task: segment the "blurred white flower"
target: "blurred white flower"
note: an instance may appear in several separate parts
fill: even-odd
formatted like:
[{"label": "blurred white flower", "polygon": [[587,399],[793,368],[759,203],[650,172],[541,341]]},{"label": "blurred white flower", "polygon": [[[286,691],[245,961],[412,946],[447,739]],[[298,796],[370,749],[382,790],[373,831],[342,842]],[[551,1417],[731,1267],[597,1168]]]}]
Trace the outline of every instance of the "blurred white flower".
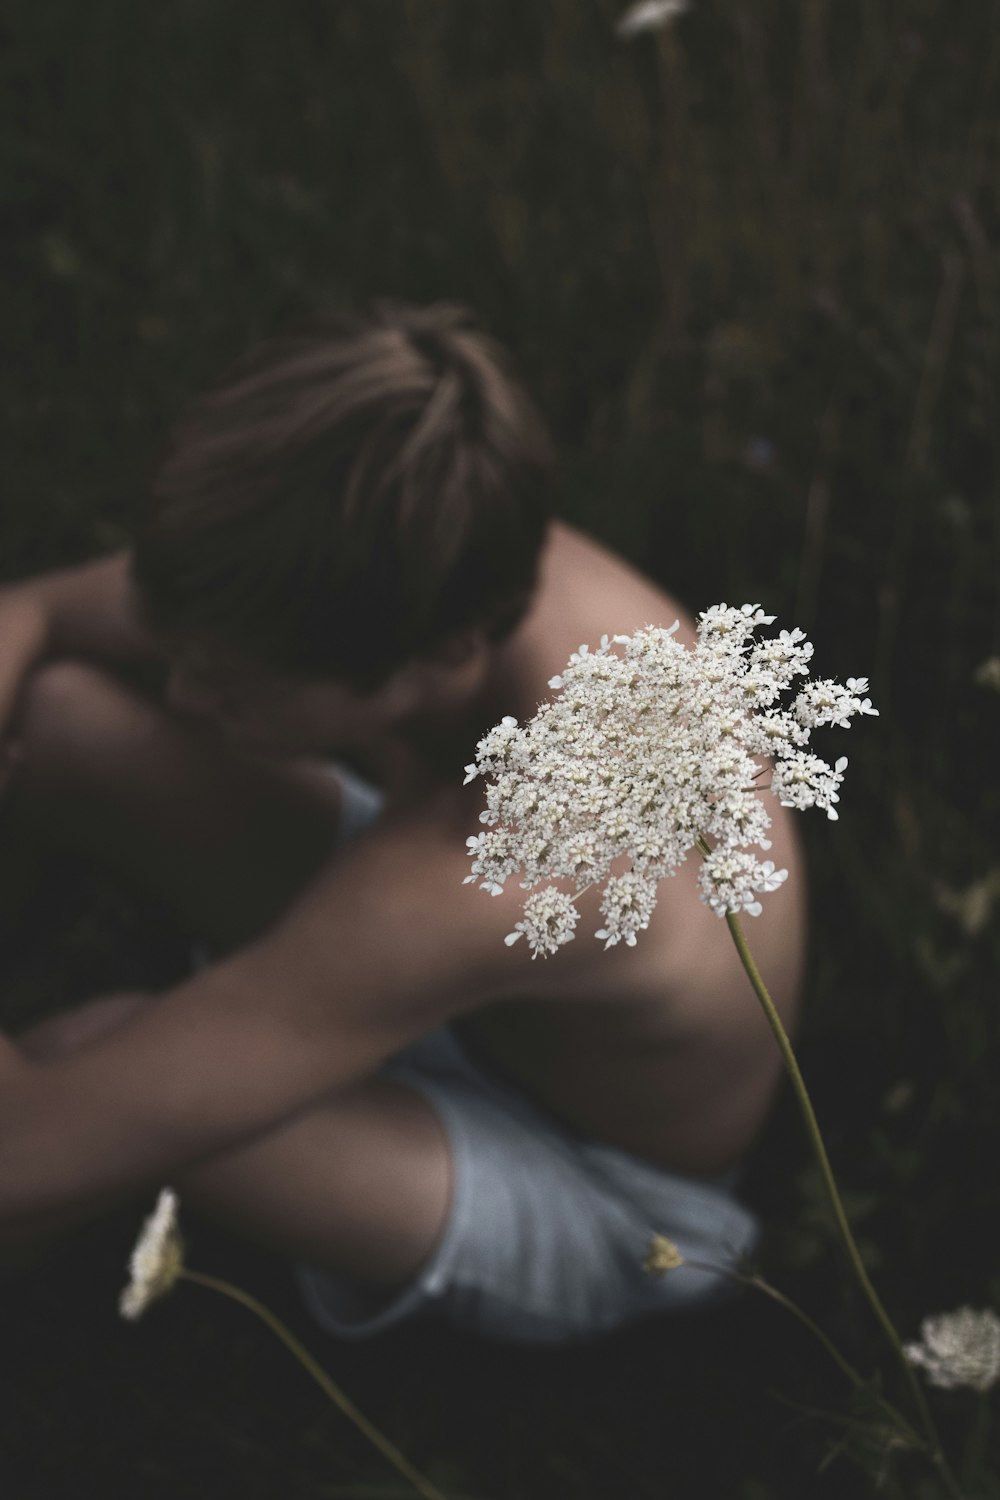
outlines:
[{"label": "blurred white flower", "polygon": [[119,1307],[120,1314],[127,1319],[134,1320],[141,1316],[148,1306],[170,1290],[183,1269],[183,1245],[177,1226],[177,1195],[166,1187],[160,1193],[153,1213],[145,1220],[129,1262],[130,1282],[120,1296]]},{"label": "blurred white flower", "polygon": [[625,11],[617,23],[615,29],[618,36],[625,39],[668,25],[689,9],[689,0],[640,0]]},{"label": "blurred white flower", "polygon": [[905,1354],[910,1363],[923,1369],[929,1383],[941,1388],[967,1387],[980,1392],[988,1391],[1000,1378],[1000,1320],[992,1309],[977,1310],[964,1305],[955,1311],[927,1317],[921,1323],[921,1341],[905,1345]]},{"label": "blurred white flower", "polygon": [[940,885],[935,889],[938,908],[954,917],[968,937],[975,937],[986,928],[992,916],[994,906],[1000,899],[1000,866],[993,868],[981,879],[959,890]]},{"label": "blurred white flower", "polygon": [[[530,897],[507,943],[526,935],[534,956],[553,952],[574,935],[577,899],[587,887],[603,884],[601,940],[633,946],[656,906],[658,881],[674,873],[693,848],[705,856],[699,880],[700,897],[718,914],[762,911],[757,896],[777,889],[788,874],[756,854],[768,850],[771,819],[761,795],[766,756],[773,764],[768,789],[790,808],[820,807],[833,820],[847,758],[828,764],[807,748],[814,727],[849,727],[852,716],[874,714],[865,678],[805,682],[787,705],[779,701],[797,678],[807,678],[813,647],[798,629],[757,640],[757,631],[775,620],[755,604],[735,608],[720,603],[700,615],[695,646],[689,650],[674,639],[675,629],[650,626],[630,636],[603,637],[595,651],[582,644],[562,673],[549,680],[554,695],[523,728],[509,716],[480,740],[465,780],[488,777],[482,821],[488,830],[468,839],[472,881],[498,896],[513,875],[527,891],[544,882],[544,890]],[[572,882],[575,895],[564,893],[552,881]],[[612,868],[625,856],[631,869]]]},{"label": "blurred white flower", "polygon": [[984,660],[976,670],[974,677],[977,684],[1000,692],[1000,656],[993,656]]}]

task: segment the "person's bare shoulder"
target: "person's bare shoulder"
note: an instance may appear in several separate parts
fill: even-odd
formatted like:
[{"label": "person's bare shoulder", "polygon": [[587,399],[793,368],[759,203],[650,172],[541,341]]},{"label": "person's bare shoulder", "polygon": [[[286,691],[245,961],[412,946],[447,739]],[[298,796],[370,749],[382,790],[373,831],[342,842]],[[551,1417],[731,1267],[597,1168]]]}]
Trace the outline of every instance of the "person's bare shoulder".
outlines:
[{"label": "person's bare shoulder", "polygon": [[[693,615],[672,593],[591,536],[561,522],[555,525],[543,559],[536,604],[511,647],[509,712],[524,723],[549,692],[548,682],[583,643],[595,648],[602,635],[629,634],[650,625],[669,627],[678,622],[677,640],[691,647],[696,641]],[[693,857],[672,880],[660,883],[657,912],[636,949],[619,947],[593,961],[585,934],[597,927],[599,892],[591,890],[580,902],[580,941],[530,980],[536,993],[558,991],[568,996],[615,990],[617,995],[699,997],[711,984],[727,994],[733,982],[731,943],[725,925],[699,900],[696,885],[697,861]],[[790,998],[798,988],[804,933],[804,895],[801,853],[790,815],[775,799],[770,807],[775,862],[791,871],[784,889],[772,897],[754,927],[755,939],[780,991]]]},{"label": "person's bare shoulder", "polygon": [[682,632],[693,640],[693,621],[687,609],[663,586],[596,539],[561,522],[554,532],[551,560],[553,582],[573,594],[583,612],[596,618],[608,613],[615,618],[601,628],[623,633],[649,624],[668,625],[679,619]]},{"label": "person's bare shoulder", "polygon": [[548,692],[548,681],[584,642],[594,648],[603,634],[628,634],[649,625],[670,626],[679,621],[678,639],[690,645],[694,640],[694,622],[689,612],[671,593],[594,538],[560,521],[554,525],[542,559],[536,600],[521,629],[506,648],[511,714],[520,718],[529,717]]}]

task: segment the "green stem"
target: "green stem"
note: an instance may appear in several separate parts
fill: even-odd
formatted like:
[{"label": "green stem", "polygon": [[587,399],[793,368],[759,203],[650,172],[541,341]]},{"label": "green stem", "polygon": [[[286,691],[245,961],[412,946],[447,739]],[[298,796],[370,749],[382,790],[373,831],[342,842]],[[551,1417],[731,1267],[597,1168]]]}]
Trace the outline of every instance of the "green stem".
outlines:
[{"label": "green stem", "polygon": [[854,1368],[815,1321],[791,1299],[758,1275],[748,1276],[716,1264],[685,1258],[684,1264],[719,1275],[764,1294],[793,1315],[822,1346],[833,1361],[856,1389],[865,1391],[915,1446],[926,1450],[925,1442],[900,1412],[887,1400],[874,1392],[870,1382]]},{"label": "green stem", "polygon": [[180,1277],[216,1291],[236,1301],[257,1315],[281,1340],[334,1404],[426,1500],[446,1500],[441,1492],[415,1470],[402,1453],[368,1420],[339,1388],[279,1318],[255,1298],[223,1280],[204,1273],[183,1269]]},{"label": "green stem", "polygon": [[795,1092],[824,1181],[838,1228],[857,1279],[904,1372],[925,1430],[929,1438],[932,1458],[953,1495],[961,1500],[961,1491],[944,1458],[939,1437],[922,1389],[913,1369],[906,1358],[902,1343],[869,1278],[850,1228],[811,1102],[787,1033],[751,953],[737,915],[729,912],[725,918],[742,963],[774,1034],[787,1072]]},{"label": "green stem", "polygon": [[965,1446],[963,1469],[968,1482],[973,1485],[986,1465],[991,1427],[992,1412],[990,1399],[986,1392],[980,1392],[977,1397],[970,1435]]}]

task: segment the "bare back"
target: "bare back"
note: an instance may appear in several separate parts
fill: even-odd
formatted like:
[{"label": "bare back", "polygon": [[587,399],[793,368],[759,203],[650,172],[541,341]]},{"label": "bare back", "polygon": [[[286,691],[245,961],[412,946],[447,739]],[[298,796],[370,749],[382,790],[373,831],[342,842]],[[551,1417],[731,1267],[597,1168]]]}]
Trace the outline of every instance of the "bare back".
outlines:
[{"label": "bare back", "polygon": [[[577,941],[553,957],[520,970],[516,989],[458,1023],[469,1046],[486,1062],[516,1080],[563,1120],[605,1141],[681,1171],[721,1172],[748,1148],[768,1109],[778,1072],[777,1050],[732,944],[726,925],[697,898],[695,857],[672,878],[661,883],[657,910],[635,946],[607,950],[590,935],[600,924],[597,891],[582,898]],[[596,644],[601,635],[681,620],[681,639],[692,640],[692,621],[676,602],[616,556],[561,523],[555,527],[544,558],[538,598],[532,612],[502,651],[495,684],[498,711],[529,719],[549,692],[547,681],[582,643]],[[763,915],[746,923],[754,955],[786,1021],[793,1025],[804,950],[804,879],[800,852],[788,813],[773,799],[773,858],[790,872],[784,887],[766,898]],[[483,794],[476,782],[454,801],[456,838],[475,831]],[[489,898],[468,886],[457,901]]]}]

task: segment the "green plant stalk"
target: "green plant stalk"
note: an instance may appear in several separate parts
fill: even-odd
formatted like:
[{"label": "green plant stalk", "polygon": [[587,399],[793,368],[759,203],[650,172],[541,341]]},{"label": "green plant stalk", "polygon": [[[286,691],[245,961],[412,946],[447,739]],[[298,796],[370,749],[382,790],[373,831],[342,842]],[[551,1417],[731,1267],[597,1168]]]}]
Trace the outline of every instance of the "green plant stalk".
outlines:
[{"label": "green plant stalk", "polygon": [[992,1405],[987,1391],[977,1394],[970,1432],[965,1446],[963,1472],[967,1484],[972,1487],[986,1469],[992,1423]]},{"label": "green plant stalk", "polygon": [[[808,1314],[793,1301],[759,1276],[740,1277],[747,1285],[769,1297],[794,1316],[820,1343],[838,1367],[857,1389],[868,1389],[870,1384],[839,1351],[830,1339]],[[883,1406],[904,1429],[911,1438],[919,1439],[905,1419],[891,1405],[880,1398],[876,1398],[879,1405]]]},{"label": "green plant stalk", "polygon": [[906,1358],[902,1343],[869,1278],[850,1228],[808,1092],[800,1071],[790,1040],[749,948],[736,913],[727,913],[726,920],[739,956],[777,1041],[784,1064],[797,1098],[828,1194],[837,1226],[859,1283],[902,1368],[930,1443],[931,1457],[956,1500],[961,1500],[962,1493],[943,1453],[942,1446],[923,1391],[911,1366]]},{"label": "green plant stalk", "polygon": [[426,1500],[446,1500],[445,1496],[416,1470],[399,1450],[368,1420],[339,1388],[279,1318],[255,1298],[223,1280],[210,1275],[185,1268],[179,1272],[180,1277],[216,1291],[236,1301],[257,1315],[280,1339],[336,1406],[398,1471],[403,1475]]},{"label": "green plant stalk", "polygon": [[846,1359],[822,1329],[801,1307],[759,1275],[746,1275],[719,1264],[683,1257],[682,1264],[723,1277],[733,1282],[759,1292],[768,1297],[794,1316],[797,1320],[823,1347],[831,1359],[856,1389],[866,1391],[913,1446],[926,1451],[926,1443],[901,1413],[886,1399],[873,1391],[871,1383]]},{"label": "green plant stalk", "polygon": [[[870,1383],[842,1354],[821,1327],[791,1299],[758,1275],[745,1275],[718,1264],[684,1257],[682,1264],[717,1275],[762,1293],[792,1314],[803,1327],[820,1343],[832,1360],[851,1383],[859,1390],[870,1390]],[[884,1398],[876,1396],[876,1401],[917,1446],[923,1446],[923,1441],[902,1415]]]}]

